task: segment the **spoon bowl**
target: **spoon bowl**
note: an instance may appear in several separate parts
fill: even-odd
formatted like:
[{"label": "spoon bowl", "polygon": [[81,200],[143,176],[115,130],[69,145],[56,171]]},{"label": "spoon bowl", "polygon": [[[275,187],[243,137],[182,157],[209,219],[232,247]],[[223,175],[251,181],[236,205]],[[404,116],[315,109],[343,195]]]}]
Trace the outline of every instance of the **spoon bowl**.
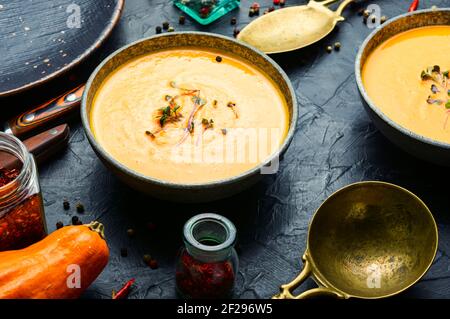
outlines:
[{"label": "spoon bowl", "polygon": [[312,44],[322,39],[330,33],[339,21],[345,20],[341,15],[346,6],[355,0],[346,0],[342,2],[336,11],[331,10],[326,6],[338,0],[329,0],[319,2],[312,0],[307,5],[290,7],[278,10],[262,16],[252,22],[243,29],[238,35],[238,39],[251,45],[259,49],[267,54],[272,54],[286,52],[296,50]]},{"label": "spoon bowl", "polygon": [[[290,283],[282,286],[280,294],[274,297],[278,299],[300,299],[323,295],[345,298],[377,299],[392,296],[405,290],[417,282],[426,272],[433,262],[438,246],[438,233],[435,221],[427,206],[415,195],[408,190],[392,184],[374,181],[368,181],[349,185],[331,195],[317,210],[310,224],[306,251],[303,256],[304,267],[300,275]],[[301,285],[308,276],[312,276],[319,286],[295,296],[293,291]]]}]

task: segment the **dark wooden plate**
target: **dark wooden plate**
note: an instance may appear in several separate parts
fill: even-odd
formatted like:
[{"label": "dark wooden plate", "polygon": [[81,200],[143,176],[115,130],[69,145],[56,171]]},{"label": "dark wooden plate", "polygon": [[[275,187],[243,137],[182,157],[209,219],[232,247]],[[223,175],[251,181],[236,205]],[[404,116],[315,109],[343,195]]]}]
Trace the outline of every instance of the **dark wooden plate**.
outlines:
[{"label": "dark wooden plate", "polygon": [[118,20],[125,0],[60,0],[56,1],[48,0],[8,0],[0,2],[0,97],[11,95],[45,82],[74,67],[98,48],[111,32]]}]

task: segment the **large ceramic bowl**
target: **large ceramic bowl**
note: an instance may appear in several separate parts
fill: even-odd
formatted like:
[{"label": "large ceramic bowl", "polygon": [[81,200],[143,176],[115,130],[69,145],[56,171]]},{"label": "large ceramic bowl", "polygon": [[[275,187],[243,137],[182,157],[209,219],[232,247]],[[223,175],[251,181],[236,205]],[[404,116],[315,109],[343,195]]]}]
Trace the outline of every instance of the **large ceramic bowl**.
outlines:
[{"label": "large ceramic bowl", "polygon": [[[182,32],[178,33],[168,33],[137,41],[118,50],[105,59],[96,69],[90,77],[87,83],[85,92],[82,99],[81,115],[83,125],[88,139],[95,152],[105,165],[113,171],[120,179],[133,188],[158,198],[186,202],[201,202],[210,201],[226,197],[237,193],[252,185],[261,178],[261,168],[269,163],[274,159],[281,157],[289,145],[293,137],[295,126],[298,116],[298,109],[295,94],[289,79],[282,69],[271,59],[263,53],[254,48],[230,38],[214,34],[197,32]],[[164,49],[175,48],[177,47],[200,47],[222,50],[238,56],[249,63],[258,67],[277,84],[286,99],[289,110],[289,129],[284,141],[277,151],[264,162],[250,170],[233,177],[211,182],[198,184],[186,184],[169,182],[141,174],[123,165],[110,155],[96,140],[91,129],[90,114],[93,99],[101,84],[109,74],[128,61],[142,55]]]},{"label": "large ceramic bowl", "polygon": [[392,120],[379,109],[369,97],[364,87],[361,74],[364,65],[369,55],[382,43],[388,39],[401,32],[420,27],[435,25],[450,25],[450,8],[438,9],[423,10],[399,16],[390,20],[376,29],[369,35],[360,48],[356,61],[355,68],[356,80],[363,103],[369,116],[379,130],[390,140],[399,147],[411,154],[421,159],[441,165],[450,166],[450,144],[440,142],[418,134],[403,127]]}]

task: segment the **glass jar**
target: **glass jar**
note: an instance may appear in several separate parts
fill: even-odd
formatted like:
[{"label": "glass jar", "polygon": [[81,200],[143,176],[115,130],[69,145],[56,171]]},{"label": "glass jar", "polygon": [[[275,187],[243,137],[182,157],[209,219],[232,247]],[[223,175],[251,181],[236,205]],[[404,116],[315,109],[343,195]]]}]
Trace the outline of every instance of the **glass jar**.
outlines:
[{"label": "glass jar", "polygon": [[236,238],[236,229],[232,222],[225,217],[215,214],[201,214],[195,216],[188,220],[184,226],[183,233],[185,246],[181,250],[177,261],[176,276],[177,291],[184,298],[204,299],[217,298],[226,298],[231,297],[238,268],[238,258],[234,246]]},{"label": "glass jar", "polygon": [[33,157],[28,151],[23,143],[14,136],[0,132],[0,251],[9,250],[20,249],[36,242],[45,237],[47,233],[45,218],[36,165]]},{"label": "glass jar", "polygon": [[240,0],[174,0],[175,5],[202,25],[206,25],[214,21],[236,8],[240,5]]}]

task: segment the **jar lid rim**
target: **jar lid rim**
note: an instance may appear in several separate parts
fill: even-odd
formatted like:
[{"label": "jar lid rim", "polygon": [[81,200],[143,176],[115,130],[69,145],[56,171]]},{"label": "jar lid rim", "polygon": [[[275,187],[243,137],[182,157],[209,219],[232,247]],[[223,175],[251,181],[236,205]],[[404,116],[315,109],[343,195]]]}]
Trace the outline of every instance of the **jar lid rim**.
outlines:
[{"label": "jar lid rim", "polygon": [[[236,228],[234,224],[227,218],[221,215],[212,213],[202,213],[194,216],[187,221],[184,226],[183,231],[184,236],[186,240],[191,245],[200,250],[208,252],[213,252],[222,250],[227,248],[233,245],[235,241],[236,237]],[[194,226],[203,221],[214,221],[220,224],[225,228],[227,232],[227,236],[225,240],[221,243],[217,245],[211,246],[200,243],[194,236],[192,232]]]}]

